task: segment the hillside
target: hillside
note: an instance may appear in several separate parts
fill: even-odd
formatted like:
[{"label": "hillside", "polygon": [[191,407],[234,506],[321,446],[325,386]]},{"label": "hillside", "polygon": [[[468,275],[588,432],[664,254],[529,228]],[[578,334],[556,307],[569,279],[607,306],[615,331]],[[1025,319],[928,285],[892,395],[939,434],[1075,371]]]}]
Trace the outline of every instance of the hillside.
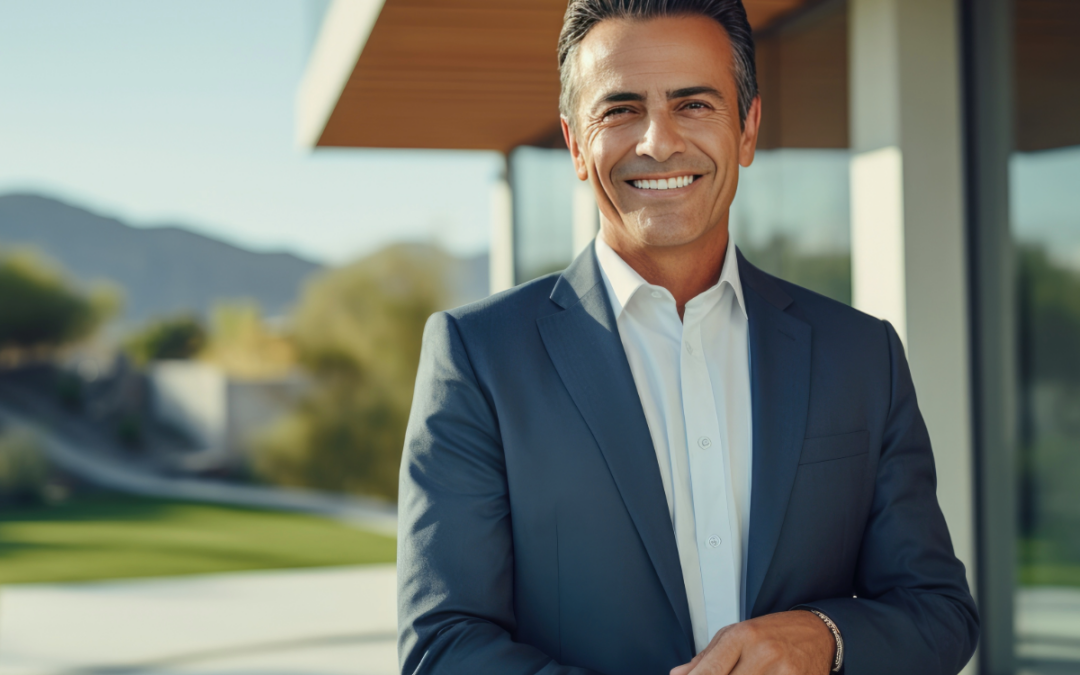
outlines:
[{"label": "hillside", "polygon": [[[0,249],[30,248],[61,265],[79,284],[105,280],[119,286],[125,295],[123,321],[140,322],[148,318],[187,311],[205,315],[217,302],[250,298],[258,303],[266,316],[283,316],[300,298],[304,282],[324,267],[292,254],[253,252],[194,232],[179,226],[135,227],[52,198],[28,194],[0,195]],[[407,255],[441,260],[451,304],[464,304],[488,295],[488,256],[484,254],[458,259],[429,244],[395,244],[384,251],[399,248]],[[376,261],[378,252],[369,257]]]},{"label": "hillside", "polygon": [[322,266],[289,253],[254,253],[176,226],[148,228],[138,228],[47,197],[24,194],[0,195],[0,248],[32,248],[63,266],[78,281],[108,280],[123,288],[125,295],[124,320],[140,321],[149,317],[183,311],[206,312],[217,300],[246,298],[256,300],[268,315],[283,314],[296,299],[303,281]]}]

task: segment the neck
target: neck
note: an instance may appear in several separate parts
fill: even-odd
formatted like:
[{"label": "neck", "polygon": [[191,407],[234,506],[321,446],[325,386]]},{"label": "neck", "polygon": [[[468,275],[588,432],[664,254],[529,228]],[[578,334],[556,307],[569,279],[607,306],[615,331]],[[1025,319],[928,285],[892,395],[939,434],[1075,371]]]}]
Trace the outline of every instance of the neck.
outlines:
[{"label": "neck", "polygon": [[729,239],[726,219],[704,235],[690,243],[674,246],[656,246],[630,241],[613,227],[604,222],[601,234],[608,245],[648,283],[666,288],[675,299],[679,316],[683,317],[687,302],[717,283],[721,273]]}]

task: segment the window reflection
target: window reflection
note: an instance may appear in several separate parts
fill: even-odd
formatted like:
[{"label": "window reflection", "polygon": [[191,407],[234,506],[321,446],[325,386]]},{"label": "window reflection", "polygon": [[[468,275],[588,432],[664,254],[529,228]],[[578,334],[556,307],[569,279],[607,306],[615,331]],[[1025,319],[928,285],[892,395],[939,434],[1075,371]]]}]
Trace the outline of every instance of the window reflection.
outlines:
[{"label": "window reflection", "polygon": [[1019,574],[1016,610],[1017,654],[1022,666],[1034,672],[1077,672],[1080,668],[1080,190],[1080,59],[1080,4],[1069,0],[1017,0],[1015,7],[1015,151],[1010,162],[1011,229],[1017,246],[1020,438],[1018,457],[1019,503]]},{"label": "window reflection", "polygon": [[1018,651],[1019,657],[1080,660],[1080,198],[1074,186],[1080,185],[1080,146],[1070,148],[1015,154],[1011,162],[1012,224],[1018,250],[1020,357],[1020,527],[1020,588],[1017,605]]},{"label": "window reflection", "polygon": [[838,300],[851,304],[851,290],[849,176],[849,152],[842,149],[787,149],[758,151],[753,164],[740,172],[738,192],[731,210],[731,229],[734,240],[748,260],[770,273]]}]

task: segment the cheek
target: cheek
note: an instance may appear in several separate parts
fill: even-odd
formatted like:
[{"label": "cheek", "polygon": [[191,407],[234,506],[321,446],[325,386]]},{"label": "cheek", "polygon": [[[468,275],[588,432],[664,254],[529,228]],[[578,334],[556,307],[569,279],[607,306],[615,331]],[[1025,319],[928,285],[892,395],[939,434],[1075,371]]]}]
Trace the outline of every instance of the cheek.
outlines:
[{"label": "cheek", "polygon": [[612,169],[624,158],[633,157],[636,141],[632,129],[620,127],[604,129],[596,133],[590,144],[593,163],[601,173],[605,181],[609,181]]},{"label": "cheek", "polygon": [[611,147],[610,139],[604,134],[597,134],[593,139],[590,145],[592,164],[602,171],[606,168],[610,168],[612,162],[610,157],[611,153]]}]

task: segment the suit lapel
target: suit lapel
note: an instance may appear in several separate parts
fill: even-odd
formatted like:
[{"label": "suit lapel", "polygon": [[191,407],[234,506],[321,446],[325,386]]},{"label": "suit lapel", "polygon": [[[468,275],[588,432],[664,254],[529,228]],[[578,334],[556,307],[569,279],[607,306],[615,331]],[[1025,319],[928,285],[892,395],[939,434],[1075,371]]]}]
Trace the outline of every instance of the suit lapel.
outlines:
[{"label": "suit lapel", "polygon": [[807,419],[810,387],[811,330],[809,325],[784,311],[792,302],[791,298],[767,276],[745,261],[740,252],[738,259],[747,305],[751,362],[752,431],[752,485],[746,583],[746,617],[756,616],[756,602],[776,549],[798,466]]},{"label": "suit lapel", "polygon": [[616,485],[684,632],[692,654],[693,634],[677,547],[650,433],[593,250],[591,245],[574,262],[557,282],[550,298],[564,310],[537,320],[544,344],[557,371],[599,445]]}]

